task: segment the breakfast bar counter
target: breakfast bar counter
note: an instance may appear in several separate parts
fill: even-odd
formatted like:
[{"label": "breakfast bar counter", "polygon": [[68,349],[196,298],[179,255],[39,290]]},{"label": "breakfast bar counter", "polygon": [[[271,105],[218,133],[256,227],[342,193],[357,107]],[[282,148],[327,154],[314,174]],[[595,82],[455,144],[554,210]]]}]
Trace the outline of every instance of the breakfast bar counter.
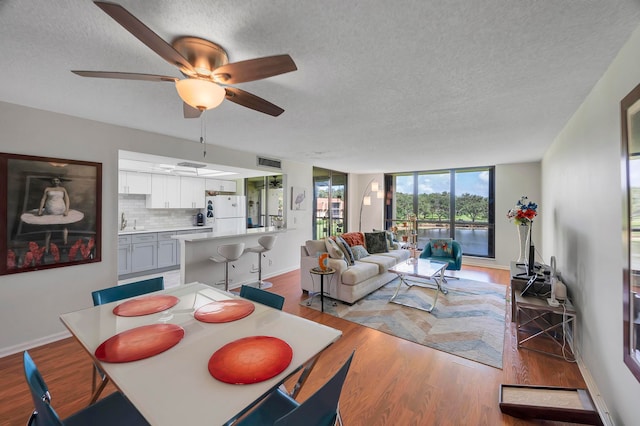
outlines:
[{"label": "breakfast bar counter", "polygon": [[[223,233],[211,232],[177,235],[173,237],[180,244],[180,282],[183,284],[196,281],[210,285],[222,285],[224,281],[224,264],[218,264],[209,259],[216,254],[218,246],[230,244],[244,243],[246,248],[258,245],[258,239],[262,236],[283,233],[288,229],[272,227],[264,227],[262,228],[251,228],[237,232],[229,233]],[[236,288],[243,284],[257,281],[257,260],[255,254],[248,253],[230,264],[230,288]],[[272,261],[267,257],[272,254],[269,252],[264,254],[263,265],[263,271],[269,267]]]}]

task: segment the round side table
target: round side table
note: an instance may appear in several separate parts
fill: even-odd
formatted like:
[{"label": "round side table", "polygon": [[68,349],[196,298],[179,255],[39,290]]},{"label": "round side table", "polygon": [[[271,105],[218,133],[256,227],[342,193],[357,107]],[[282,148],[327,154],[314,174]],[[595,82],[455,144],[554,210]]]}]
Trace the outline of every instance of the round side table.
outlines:
[{"label": "round side table", "polygon": [[[321,312],[324,312],[324,277],[327,275],[333,275],[336,271],[332,268],[327,268],[323,270],[319,268],[312,268],[309,272],[313,275],[320,275],[320,283],[321,289],[320,293],[321,305]],[[309,305],[313,297],[312,295]]]}]

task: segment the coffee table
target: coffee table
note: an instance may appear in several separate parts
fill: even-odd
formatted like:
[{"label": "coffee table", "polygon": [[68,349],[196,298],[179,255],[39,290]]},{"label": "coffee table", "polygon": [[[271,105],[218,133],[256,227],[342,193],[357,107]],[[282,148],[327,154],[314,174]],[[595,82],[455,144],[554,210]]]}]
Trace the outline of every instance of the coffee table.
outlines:
[{"label": "coffee table", "polygon": [[[397,274],[399,278],[398,285],[394,294],[391,298],[390,302],[422,310],[431,313],[435,306],[440,292],[447,295],[448,291],[443,286],[444,276],[444,272],[447,266],[447,263],[418,258],[411,258],[406,261],[399,263],[388,270]],[[415,286],[425,288],[435,289],[436,290],[433,302],[430,307],[425,309],[420,307],[407,305],[395,300],[403,284],[411,288]],[[408,280],[407,277],[413,277],[425,280],[432,280],[433,283]]]}]

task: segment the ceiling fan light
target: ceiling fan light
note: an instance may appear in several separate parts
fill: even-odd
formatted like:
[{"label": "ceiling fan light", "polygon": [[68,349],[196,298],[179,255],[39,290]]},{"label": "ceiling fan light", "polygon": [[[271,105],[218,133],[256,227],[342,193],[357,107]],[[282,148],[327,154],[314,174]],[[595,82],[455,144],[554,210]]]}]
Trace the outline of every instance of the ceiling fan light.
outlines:
[{"label": "ceiling fan light", "polygon": [[215,108],[224,100],[226,92],[221,86],[209,81],[193,78],[189,78],[176,81],[176,88],[179,95],[182,100],[189,105],[200,110],[205,110]]}]

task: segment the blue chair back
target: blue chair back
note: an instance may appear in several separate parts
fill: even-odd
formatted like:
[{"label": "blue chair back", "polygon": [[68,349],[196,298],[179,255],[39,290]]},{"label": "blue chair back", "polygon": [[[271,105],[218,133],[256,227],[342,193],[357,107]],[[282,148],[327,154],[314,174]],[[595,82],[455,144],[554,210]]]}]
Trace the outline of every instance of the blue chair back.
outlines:
[{"label": "blue chair back", "polygon": [[282,310],[285,300],[283,296],[254,287],[243,285],[240,291],[240,296],[247,299],[269,306],[275,309]]},{"label": "blue chair back", "polygon": [[342,389],[355,352],[354,350],[348,359],[335,375],[311,396],[300,405],[286,415],[278,419],[273,426],[298,425],[310,425],[325,426],[334,425],[338,414],[338,404]]},{"label": "blue chair back", "polygon": [[120,285],[92,292],[92,295],[94,306],[96,306],[123,299],[137,296],[153,292],[163,290],[164,288],[164,282],[163,277],[158,277],[127,284]]},{"label": "blue chair back", "polygon": [[63,426],[62,422],[55,411],[50,405],[50,395],[47,387],[41,375],[31,357],[26,350],[23,355],[23,361],[25,376],[27,382],[30,389],[31,394],[35,409],[27,424],[29,426]]}]

